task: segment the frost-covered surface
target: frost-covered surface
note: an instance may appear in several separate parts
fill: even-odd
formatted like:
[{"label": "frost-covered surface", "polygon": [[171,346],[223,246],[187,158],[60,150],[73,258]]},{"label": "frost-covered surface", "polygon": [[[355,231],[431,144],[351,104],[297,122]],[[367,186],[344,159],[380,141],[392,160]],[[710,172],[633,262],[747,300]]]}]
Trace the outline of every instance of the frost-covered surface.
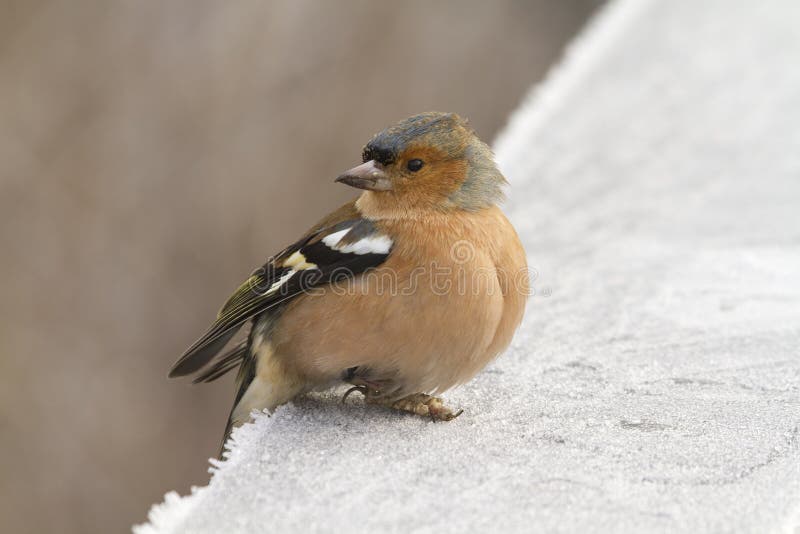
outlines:
[{"label": "frost-covered surface", "polygon": [[451,404],[467,409],[457,421],[437,424],[351,401],[343,407],[333,395],[304,399],[235,432],[235,449],[206,486],[183,498],[169,493],[137,533],[308,531],[369,532],[399,531],[440,532],[492,529],[564,531],[793,532],[800,524],[800,68],[800,3],[794,1],[718,0],[646,3],[630,0],[608,8],[572,49],[564,65],[517,113],[497,144],[497,156],[513,187],[508,208],[539,276],[526,320],[510,351],[471,383],[447,395]]}]

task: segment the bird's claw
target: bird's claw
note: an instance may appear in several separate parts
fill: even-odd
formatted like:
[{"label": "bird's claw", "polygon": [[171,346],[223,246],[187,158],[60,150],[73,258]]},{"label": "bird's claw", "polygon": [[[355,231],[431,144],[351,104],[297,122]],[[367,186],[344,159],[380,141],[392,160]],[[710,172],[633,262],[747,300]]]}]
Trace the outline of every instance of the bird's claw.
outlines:
[{"label": "bird's claw", "polygon": [[366,386],[353,386],[347,390],[344,394],[341,400],[342,404],[344,404],[348,396],[355,391],[362,393],[366,397],[368,394],[368,390]]},{"label": "bird's claw", "polygon": [[460,416],[464,411],[463,409],[459,409],[456,413],[452,413],[446,414],[439,418],[435,417],[436,416],[431,415],[431,418],[434,422],[439,421],[449,421],[454,419]]}]

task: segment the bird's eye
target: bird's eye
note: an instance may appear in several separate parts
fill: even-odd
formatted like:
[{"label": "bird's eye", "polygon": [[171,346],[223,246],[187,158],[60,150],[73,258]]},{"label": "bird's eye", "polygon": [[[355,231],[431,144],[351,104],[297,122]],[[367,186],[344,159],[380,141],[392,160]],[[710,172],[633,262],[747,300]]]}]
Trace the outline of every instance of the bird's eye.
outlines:
[{"label": "bird's eye", "polygon": [[417,159],[413,159],[408,161],[407,166],[408,170],[413,171],[411,172],[416,172],[422,168],[424,164],[423,160]]}]

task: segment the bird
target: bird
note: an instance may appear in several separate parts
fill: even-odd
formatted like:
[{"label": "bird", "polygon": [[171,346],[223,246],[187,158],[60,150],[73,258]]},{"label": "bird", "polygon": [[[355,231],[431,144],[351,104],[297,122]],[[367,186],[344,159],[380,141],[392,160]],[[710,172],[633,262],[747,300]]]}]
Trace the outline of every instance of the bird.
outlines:
[{"label": "bird", "polygon": [[[223,436],[223,449],[233,429],[249,421],[255,412],[270,412],[300,395],[345,384],[351,386],[343,398],[358,391],[368,403],[447,422],[462,413],[447,406],[439,394],[468,381],[507,348],[522,319],[529,290],[526,254],[515,230],[500,208],[507,184],[489,148],[465,120],[455,113],[427,112],[404,119],[375,134],[362,149],[362,163],[338,176],[334,181],[361,190],[359,196],[320,220],[298,240],[267,260],[228,299],[205,334],[192,344],[170,369],[169,377],[195,375],[194,383],[213,381],[238,367],[234,401]],[[250,327],[244,339],[234,343],[235,335],[248,323]]]}]

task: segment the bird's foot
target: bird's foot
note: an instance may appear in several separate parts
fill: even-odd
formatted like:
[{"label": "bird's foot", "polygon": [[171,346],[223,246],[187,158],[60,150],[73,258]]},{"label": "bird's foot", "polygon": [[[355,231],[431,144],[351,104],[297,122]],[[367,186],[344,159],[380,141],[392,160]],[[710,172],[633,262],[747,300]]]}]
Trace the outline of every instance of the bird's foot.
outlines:
[{"label": "bird's foot", "polygon": [[[457,417],[463,413],[463,409],[454,413],[451,409],[444,405],[443,399],[422,393],[417,393],[392,401],[385,401],[377,400],[373,402],[382,404],[396,410],[408,412],[423,416],[429,417],[435,421],[449,421]],[[368,395],[365,401],[371,402]]]},{"label": "bird's foot", "polygon": [[389,381],[368,381],[362,378],[348,380],[353,386],[345,392],[342,398],[342,404],[354,392],[359,392],[363,395],[367,404],[371,404],[385,406],[395,410],[408,412],[430,418],[435,421],[449,421],[463,414],[463,409],[454,413],[449,407],[445,406],[441,398],[422,393],[413,394],[398,399],[387,396],[386,390],[391,390]]}]

